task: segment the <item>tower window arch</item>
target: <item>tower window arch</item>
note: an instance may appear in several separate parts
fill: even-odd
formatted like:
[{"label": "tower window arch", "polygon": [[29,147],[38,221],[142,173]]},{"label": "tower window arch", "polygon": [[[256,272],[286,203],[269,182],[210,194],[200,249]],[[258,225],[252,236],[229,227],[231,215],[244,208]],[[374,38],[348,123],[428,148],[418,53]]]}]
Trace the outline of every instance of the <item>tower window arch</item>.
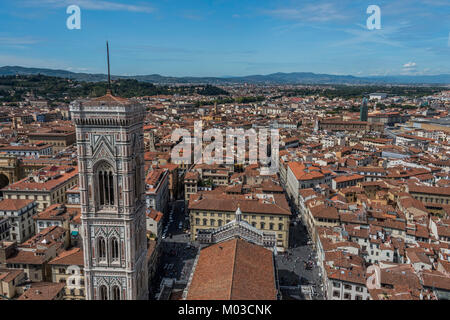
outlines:
[{"label": "tower window arch", "polygon": [[98,197],[99,197],[98,201],[98,205],[102,206],[107,205],[114,205],[115,201],[114,182],[115,177],[114,176],[113,169],[111,165],[105,161],[103,161],[98,165],[96,170],[95,175],[97,182]]},{"label": "tower window arch", "polygon": [[101,285],[99,289],[99,292],[100,300],[108,300],[108,296],[107,289],[105,285]]},{"label": "tower window arch", "polygon": [[139,200],[141,195],[140,192],[141,185],[140,181],[141,177],[140,170],[141,170],[141,166],[139,157],[136,157],[135,160],[134,175],[133,180],[134,178],[134,192],[135,200]]},{"label": "tower window arch", "polygon": [[118,261],[119,259],[119,242],[117,238],[115,237],[114,236],[111,240],[111,257],[113,261]]},{"label": "tower window arch", "polygon": [[105,237],[99,237],[97,240],[97,247],[99,259],[102,260],[106,259],[106,242],[104,238]]},{"label": "tower window arch", "polygon": [[120,290],[119,286],[115,285],[114,287],[113,285],[112,292],[112,300],[120,300]]}]

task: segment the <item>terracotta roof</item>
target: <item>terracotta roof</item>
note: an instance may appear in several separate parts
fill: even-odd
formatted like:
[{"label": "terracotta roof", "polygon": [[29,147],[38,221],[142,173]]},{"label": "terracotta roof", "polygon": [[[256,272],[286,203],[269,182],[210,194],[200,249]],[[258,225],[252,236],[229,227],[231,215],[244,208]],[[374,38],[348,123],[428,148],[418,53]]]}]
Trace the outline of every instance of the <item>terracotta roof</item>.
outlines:
[{"label": "terracotta roof", "polygon": [[418,250],[415,248],[407,248],[406,251],[406,256],[408,257],[412,264],[417,263],[421,263],[431,265],[431,261],[423,251],[424,250]]},{"label": "terracotta roof", "polygon": [[[9,185],[2,189],[3,192],[14,191],[26,191],[28,192],[36,190],[39,191],[50,191],[66,182],[71,179],[78,177],[78,171],[77,167],[67,166],[49,166],[39,170],[32,176],[23,179],[15,183]],[[37,179],[41,182],[36,182],[35,179]]]},{"label": "terracotta roof", "polygon": [[333,179],[336,183],[339,183],[349,181],[355,180],[364,179],[364,176],[357,174],[353,174],[355,175],[345,176],[340,176]]},{"label": "terracotta roof", "polygon": [[450,188],[444,187],[433,187],[421,185],[412,184],[408,184],[408,189],[410,193],[412,192],[416,193],[427,194],[441,195],[450,196]]},{"label": "terracotta roof", "polygon": [[40,282],[32,283],[30,288],[23,293],[17,300],[53,300],[56,298],[57,294],[61,292],[65,287],[65,283]]},{"label": "terracotta roof", "polygon": [[73,265],[84,266],[84,261],[83,250],[80,248],[71,248],[73,249],[66,250],[62,252],[56,257],[49,262],[50,265]]},{"label": "terracotta roof", "polygon": [[111,93],[107,93],[106,95],[96,98],[90,100],[90,103],[97,102],[110,103],[129,104],[130,102],[130,100],[112,95]]},{"label": "terracotta roof", "polygon": [[311,214],[312,214],[314,218],[324,218],[328,219],[339,220],[339,216],[338,212],[336,208],[323,205],[318,205],[318,206],[310,208]]},{"label": "terracotta roof", "polygon": [[55,204],[48,207],[48,208],[34,216],[33,217],[34,220],[60,220],[62,221],[75,219],[77,216],[81,215],[81,207],[67,207],[64,205],[59,204]]},{"label": "terracotta roof", "polygon": [[407,264],[401,264],[392,268],[382,269],[381,272],[381,285],[388,284],[394,286],[403,285],[407,285],[411,289],[420,289],[421,287],[419,279],[411,265]]},{"label": "terracotta roof", "polygon": [[9,264],[24,264],[41,265],[46,261],[46,257],[43,255],[38,255],[37,256],[35,252],[29,251],[19,250],[16,255],[13,256],[7,259],[6,258],[6,263]]},{"label": "terracotta roof", "polygon": [[195,172],[190,171],[185,174],[184,180],[198,180],[199,178],[199,172],[195,171]]},{"label": "terracotta roof", "polygon": [[240,239],[233,239],[225,242],[216,244],[201,250],[197,265],[195,268],[194,275],[188,291],[187,300],[275,300],[277,295],[274,273],[273,254],[271,251],[260,246],[252,244]]},{"label": "terracotta roof", "polygon": [[31,203],[35,201],[34,200],[28,199],[5,199],[1,201],[0,202],[0,210],[3,211],[17,211],[27,206]]},{"label": "terracotta roof", "polygon": [[429,287],[447,290],[448,291],[450,291],[450,277],[440,272],[436,271],[424,270],[422,274],[423,284],[424,286]]},{"label": "terracotta roof", "polygon": [[15,279],[23,273],[24,271],[20,269],[13,269],[1,268],[0,271],[0,281],[6,282],[7,283]]},{"label": "terracotta roof", "polygon": [[0,151],[37,151],[46,149],[50,147],[52,147],[53,146],[49,144],[45,144],[43,145],[26,145],[8,146],[0,147]]},{"label": "terracotta roof", "polygon": [[191,210],[206,210],[211,211],[234,212],[236,211],[239,203],[242,213],[276,214],[281,215],[292,215],[284,195],[273,194],[274,202],[269,201],[265,201],[261,199],[249,199],[241,195],[234,195],[211,193],[212,194],[202,193],[201,195],[190,199],[188,209]]},{"label": "terracotta roof", "polygon": [[163,216],[163,213],[152,208],[149,209],[151,210],[147,210],[147,217],[152,219],[157,222],[159,222]]},{"label": "terracotta roof", "polygon": [[299,195],[300,195],[304,198],[315,195],[317,195],[317,193],[313,190],[315,189],[309,188],[307,189],[301,189],[298,191]]},{"label": "terracotta roof", "polygon": [[58,226],[52,226],[42,230],[40,233],[38,233],[31,238],[20,244],[20,247],[27,248],[33,248],[38,245],[42,247],[50,247],[55,244],[62,245],[62,242],[67,231],[65,228]]},{"label": "terracotta roof", "polygon": [[291,171],[292,171],[295,176],[297,180],[307,180],[320,179],[324,177],[324,174],[318,168],[314,167],[306,167],[303,163],[295,162],[290,162],[288,165]]},{"label": "terracotta roof", "polygon": [[157,191],[157,190],[160,186],[163,180],[162,179],[164,175],[167,171],[167,169],[154,169],[148,173],[145,181],[146,185],[146,193],[152,193]]},{"label": "terracotta roof", "polygon": [[363,268],[358,268],[354,270],[338,270],[334,269],[327,265],[326,264],[325,268],[329,279],[338,280],[353,283],[364,285],[366,284],[366,275]]},{"label": "terracotta roof", "polygon": [[409,290],[407,288],[403,287],[398,288],[398,286],[392,289],[389,288],[371,289],[368,290],[372,300],[418,300],[418,297]]}]

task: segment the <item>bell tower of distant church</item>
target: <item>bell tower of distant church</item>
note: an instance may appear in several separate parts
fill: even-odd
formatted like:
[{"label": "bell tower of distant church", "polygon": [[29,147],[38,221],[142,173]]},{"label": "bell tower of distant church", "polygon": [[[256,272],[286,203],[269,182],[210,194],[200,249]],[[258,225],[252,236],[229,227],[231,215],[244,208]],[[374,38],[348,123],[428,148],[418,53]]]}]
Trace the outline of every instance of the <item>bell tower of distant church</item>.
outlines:
[{"label": "bell tower of distant church", "polygon": [[108,57],[108,77],[109,89],[105,96],[97,98],[72,102],[70,108],[76,127],[79,173],[79,187],[81,200],[83,244],[86,282],[86,296],[88,300],[125,300],[148,299],[148,281],[146,256],[147,250],[144,191],[144,162],[143,123],[145,112],[142,105],[132,100],[120,98],[112,95],[110,86],[109,63],[109,48],[107,43]]}]

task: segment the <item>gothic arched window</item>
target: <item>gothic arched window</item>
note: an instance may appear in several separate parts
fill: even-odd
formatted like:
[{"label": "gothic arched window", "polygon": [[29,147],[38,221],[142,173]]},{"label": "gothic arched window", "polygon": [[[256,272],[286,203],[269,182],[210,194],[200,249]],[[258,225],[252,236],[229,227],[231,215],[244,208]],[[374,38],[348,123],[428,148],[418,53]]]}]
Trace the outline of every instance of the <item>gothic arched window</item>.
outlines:
[{"label": "gothic arched window", "polygon": [[135,199],[138,200],[140,199],[140,168],[141,168],[139,159],[137,156],[135,160],[134,177],[134,191]]},{"label": "gothic arched window", "polygon": [[108,300],[108,298],[107,289],[105,285],[101,285],[99,289],[100,293],[100,300]]},{"label": "gothic arched window", "polygon": [[117,238],[115,237],[114,236],[111,240],[111,257],[113,261],[115,261],[119,260],[119,243]]},{"label": "gothic arched window", "polygon": [[106,259],[106,242],[104,238],[103,237],[99,237],[97,240],[98,253],[99,259]]},{"label": "gothic arched window", "polygon": [[95,175],[97,179],[99,200],[98,201],[99,206],[107,205],[114,205],[115,198],[114,191],[114,176],[112,167],[106,162],[102,162],[97,168]]},{"label": "gothic arched window", "polygon": [[115,285],[114,287],[113,285],[112,294],[112,300],[120,300],[120,290],[119,286]]}]

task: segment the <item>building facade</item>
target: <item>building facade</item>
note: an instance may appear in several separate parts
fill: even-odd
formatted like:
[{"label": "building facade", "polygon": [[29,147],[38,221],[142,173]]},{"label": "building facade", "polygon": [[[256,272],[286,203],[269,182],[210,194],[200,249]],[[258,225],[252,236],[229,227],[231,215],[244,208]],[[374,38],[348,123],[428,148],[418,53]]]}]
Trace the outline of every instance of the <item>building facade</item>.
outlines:
[{"label": "building facade", "polygon": [[91,300],[127,300],[148,299],[146,225],[144,189],[145,183],[143,130],[144,108],[136,102],[114,96],[110,92],[102,97],[90,100],[80,100],[72,103],[70,109],[76,125],[76,133],[79,162],[80,179],[79,188],[81,200],[82,224],[86,287],[86,299]]},{"label": "building facade", "polygon": [[5,218],[9,220],[8,233],[10,238],[2,240],[8,240],[15,241],[20,244],[35,234],[35,229],[33,217],[36,215],[37,209],[37,204],[35,201],[28,199],[5,199],[0,202],[0,219]]},{"label": "building facade", "polygon": [[[289,239],[289,226],[291,213],[286,200],[283,195],[267,195],[267,200],[258,199],[258,195],[252,199],[242,197],[224,196],[216,197],[203,194],[201,199],[191,199],[188,206],[190,218],[190,223],[191,241],[200,240],[203,236],[202,232],[206,230],[218,229],[223,231],[223,227],[235,220],[235,213],[239,205],[242,215],[242,221],[244,221],[254,228],[265,234],[272,233],[275,237],[277,251],[282,252],[288,249]],[[225,229],[230,230],[229,225]],[[259,195],[259,197],[264,197],[264,195]]]},{"label": "building facade", "polygon": [[150,171],[146,179],[145,195],[146,203],[148,209],[153,209],[165,213],[167,210],[169,198],[169,171],[166,169],[155,169]]},{"label": "building facade", "polygon": [[78,172],[76,167],[70,166],[49,166],[43,168],[31,175],[21,180],[11,184],[1,190],[3,193],[5,199],[30,199],[36,201],[38,212],[41,212],[53,204],[66,202],[66,191],[78,184]]}]

